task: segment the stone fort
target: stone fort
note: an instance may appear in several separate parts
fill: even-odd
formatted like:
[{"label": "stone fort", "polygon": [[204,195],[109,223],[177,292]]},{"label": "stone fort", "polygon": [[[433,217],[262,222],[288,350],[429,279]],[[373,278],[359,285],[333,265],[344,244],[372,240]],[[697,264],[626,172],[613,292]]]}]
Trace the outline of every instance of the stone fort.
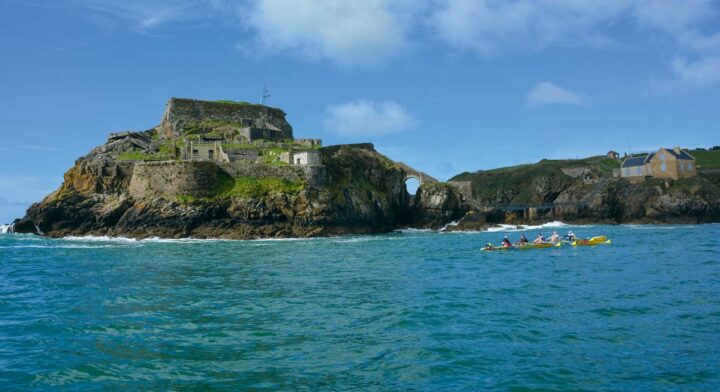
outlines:
[{"label": "stone fort", "polygon": [[[160,124],[155,128],[157,140],[146,140],[140,149],[129,157],[133,164],[130,192],[132,196],[140,198],[167,195],[182,195],[203,196],[209,194],[216,185],[217,176],[228,175],[232,177],[275,178],[304,183],[313,189],[325,185],[325,170],[319,149],[322,145],[321,139],[295,139],[291,125],[287,122],[285,112],[276,108],[243,102],[225,101],[207,101],[172,97],[167,104]],[[109,141],[130,138],[137,141],[141,134],[128,132],[110,134]]]}]

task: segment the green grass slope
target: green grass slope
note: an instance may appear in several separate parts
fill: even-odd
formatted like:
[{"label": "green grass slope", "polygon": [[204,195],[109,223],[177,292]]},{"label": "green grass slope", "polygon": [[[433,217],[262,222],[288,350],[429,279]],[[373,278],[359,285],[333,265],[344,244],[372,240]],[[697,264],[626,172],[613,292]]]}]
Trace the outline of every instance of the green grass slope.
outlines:
[{"label": "green grass slope", "polygon": [[712,150],[701,150],[698,149],[694,150],[687,150],[691,155],[696,158],[696,162],[699,169],[715,169],[720,168],[720,149]]},{"label": "green grass slope", "polygon": [[499,205],[514,204],[540,204],[552,202],[558,194],[579,179],[564,174],[562,169],[570,169],[585,168],[595,177],[601,178],[612,177],[612,171],[620,166],[619,161],[602,156],[597,156],[584,159],[570,160],[542,160],[536,163],[502,168],[472,173],[466,172],[453,177],[450,181],[471,181],[476,200],[482,203]]}]

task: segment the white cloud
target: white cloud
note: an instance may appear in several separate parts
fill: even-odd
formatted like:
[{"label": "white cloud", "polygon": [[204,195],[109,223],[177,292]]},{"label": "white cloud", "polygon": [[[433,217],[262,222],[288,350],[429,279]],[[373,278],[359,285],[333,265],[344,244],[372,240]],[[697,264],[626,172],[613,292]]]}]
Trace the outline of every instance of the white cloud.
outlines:
[{"label": "white cloud", "polygon": [[[376,65],[421,45],[440,44],[442,49],[467,50],[483,56],[494,56],[509,52],[523,53],[554,47],[601,47],[627,41],[641,46],[643,41],[656,45],[658,38],[677,45],[675,56],[691,56],[698,59],[698,66],[711,63],[720,51],[720,32],[713,31],[707,22],[718,16],[716,0],[401,0],[156,0],[67,0],[61,4],[36,0],[27,1],[46,7],[71,7],[85,9],[101,23],[108,23],[111,27],[126,26],[142,31],[156,31],[169,24],[186,24],[210,21],[238,27],[239,48],[252,57],[270,54],[291,55],[314,61],[320,60],[342,65]],[[628,34],[639,34],[642,40],[626,39]]]},{"label": "white cloud", "polygon": [[634,0],[633,12],[639,24],[652,28],[656,28],[668,31],[682,31],[711,16],[713,12],[712,0]]},{"label": "white cloud", "polygon": [[326,59],[343,65],[354,64],[375,64],[403,50],[407,45],[405,33],[406,24],[398,12],[401,7],[392,5],[391,1],[379,0],[347,1],[323,0],[256,0],[247,22],[252,28],[261,48],[277,52],[289,51],[298,53],[311,60]]},{"label": "white cloud", "polygon": [[121,1],[107,0],[68,0],[69,3],[88,10],[100,17],[99,22],[108,23],[106,18],[111,18],[131,23],[133,28],[141,30],[153,29],[170,23],[191,20],[198,20],[218,16],[220,8],[225,2],[214,0],[155,0],[151,1],[143,0],[125,0]]},{"label": "white cloud", "polygon": [[694,31],[687,31],[680,36],[680,44],[689,49],[699,54],[703,55],[720,54],[720,33],[718,33],[707,35]]},{"label": "white cloud", "polygon": [[551,104],[564,104],[579,105],[583,104],[583,100],[580,96],[573,92],[556,85],[550,82],[537,83],[528,94],[526,98],[526,103],[531,106],[537,106]]},{"label": "white cloud", "polygon": [[328,106],[326,110],[327,114],[325,125],[326,130],[346,137],[363,136],[379,136],[403,131],[413,126],[415,122],[409,114],[397,103],[390,101],[376,103],[364,100],[358,100],[337,105]]},{"label": "white cloud", "polygon": [[683,59],[676,59],[673,64],[673,68],[677,77],[681,80],[700,87],[714,84],[720,82],[720,57],[708,57],[689,62]]},{"label": "white cloud", "polygon": [[527,0],[443,0],[433,15],[434,25],[440,38],[452,46],[475,51],[482,55],[490,55],[510,50],[541,49],[553,46],[598,46],[612,42],[612,29],[626,20],[634,22],[639,27],[672,33],[681,32],[708,18],[713,8],[711,0],[547,0],[543,1]]}]

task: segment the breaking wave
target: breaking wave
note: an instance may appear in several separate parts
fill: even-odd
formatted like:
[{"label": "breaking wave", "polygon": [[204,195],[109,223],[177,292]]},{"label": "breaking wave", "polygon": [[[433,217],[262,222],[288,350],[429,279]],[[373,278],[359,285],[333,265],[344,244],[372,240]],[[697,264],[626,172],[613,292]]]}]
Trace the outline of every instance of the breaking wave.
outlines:
[{"label": "breaking wave", "polygon": [[10,224],[4,224],[0,225],[0,234],[8,234],[13,233],[13,229],[14,225]]},{"label": "breaking wave", "polygon": [[539,225],[513,225],[503,224],[496,227],[488,228],[486,232],[504,232],[519,231],[534,230],[556,228],[562,228],[576,226],[574,225],[569,225],[559,221],[554,221]]}]

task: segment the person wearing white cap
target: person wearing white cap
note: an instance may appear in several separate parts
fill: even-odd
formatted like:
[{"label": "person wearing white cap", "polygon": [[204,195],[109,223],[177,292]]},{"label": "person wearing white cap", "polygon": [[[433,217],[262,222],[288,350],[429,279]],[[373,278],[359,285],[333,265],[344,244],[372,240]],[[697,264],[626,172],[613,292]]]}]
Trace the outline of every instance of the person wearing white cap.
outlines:
[{"label": "person wearing white cap", "polygon": [[576,235],[571,231],[569,231],[567,235],[564,237],[569,241],[575,241],[576,237]]}]

